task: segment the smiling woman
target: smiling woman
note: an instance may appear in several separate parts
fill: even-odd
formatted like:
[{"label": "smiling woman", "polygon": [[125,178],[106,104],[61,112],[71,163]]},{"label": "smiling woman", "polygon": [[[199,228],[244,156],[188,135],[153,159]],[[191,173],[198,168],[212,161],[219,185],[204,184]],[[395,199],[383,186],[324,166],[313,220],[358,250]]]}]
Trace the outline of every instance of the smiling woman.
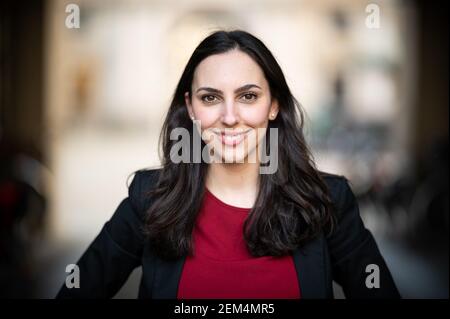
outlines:
[{"label": "smiling woman", "polygon": [[[269,85],[260,67],[249,55],[237,49],[233,49],[224,53],[212,55],[206,58],[198,65],[194,74],[191,90],[185,93],[185,102],[191,118],[200,120],[203,139],[214,152],[215,157],[221,159],[228,163],[233,162],[239,162],[245,159],[254,152],[265,134],[269,119],[275,119],[278,109],[277,100],[272,98]],[[246,139],[248,135],[256,137]]]},{"label": "smiling woman", "polygon": [[[177,86],[162,129],[161,140],[163,155],[161,169],[137,171],[128,195],[77,264],[80,269],[80,288],[75,290],[63,286],[58,297],[109,297],[114,295],[135,267],[142,265],[143,273],[139,296],[143,298],[331,298],[333,280],[342,286],[347,297],[375,298],[400,297],[372,234],[363,225],[356,200],[345,177],[322,172],[316,168],[303,134],[303,111],[291,93],[280,66],[263,42],[245,31],[218,31],[205,38],[194,51],[186,66]],[[180,129],[187,131],[190,139],[190,159],[175,163],[171,156],[179,140],[173,138],[173,132]],[[201,144],[214,154],[215,161],[195,160],[195,135],[201,133]],[[276,170],[262,175],[260,168],[266,151],[272,154],[269,161],[277,161]],[[368,265],[377,265],[377,274],[367,274]],[[381,285],[367,285],[369,275],[377,281]]]}]

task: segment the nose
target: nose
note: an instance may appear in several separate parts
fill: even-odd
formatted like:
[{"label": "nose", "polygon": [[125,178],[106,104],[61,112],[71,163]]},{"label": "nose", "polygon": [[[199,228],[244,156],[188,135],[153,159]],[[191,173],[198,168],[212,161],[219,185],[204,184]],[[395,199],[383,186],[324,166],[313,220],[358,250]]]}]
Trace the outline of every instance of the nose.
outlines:
[{"label": "nose", "polygon": [[222,123],[228,126],[232,126],[239,122],[239,118],[236,106],[233,101],[225,103],[224,104],[224,109],[222,115]]}]

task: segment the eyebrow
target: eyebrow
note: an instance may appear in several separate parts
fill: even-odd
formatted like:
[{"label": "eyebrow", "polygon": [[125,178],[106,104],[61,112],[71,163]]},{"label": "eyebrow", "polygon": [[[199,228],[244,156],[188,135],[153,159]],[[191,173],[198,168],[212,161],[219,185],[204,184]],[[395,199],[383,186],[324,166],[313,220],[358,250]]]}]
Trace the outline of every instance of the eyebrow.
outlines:
[{"label": "eyebrow", "polygon": [[[239,93],[250,89],[255,87],[260,89],[262,88],[255,84],[247,84],[243,86],[238,88],[233,92],[235,93]],[[208,87],[201,87],[196,90],[196,93],[202,90],[209,91],[207,92],[213,93],[222,94],[224,93],[220,90],[214,88]]]}]

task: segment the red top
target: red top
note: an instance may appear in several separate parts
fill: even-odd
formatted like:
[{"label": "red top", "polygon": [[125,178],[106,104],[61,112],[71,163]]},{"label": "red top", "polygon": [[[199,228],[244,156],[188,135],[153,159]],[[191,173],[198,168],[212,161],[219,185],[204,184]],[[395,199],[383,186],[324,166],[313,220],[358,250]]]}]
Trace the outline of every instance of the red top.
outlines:
[{"label": "red top", "polygon": [[206,189],[204,201],[193,232],[194,244],[194,256],[188,256],[184,264],[177,294],[178,299],[212,298],[216,299],[251,298],[258,299],[271,298],[296,299],[300,298],[300,291],[295,267],[292,256],[274,257],[270,256],[258,257],[251,256],[246,247],[243,235],[243,224],[250,210],[229,205],[221,201]]}]

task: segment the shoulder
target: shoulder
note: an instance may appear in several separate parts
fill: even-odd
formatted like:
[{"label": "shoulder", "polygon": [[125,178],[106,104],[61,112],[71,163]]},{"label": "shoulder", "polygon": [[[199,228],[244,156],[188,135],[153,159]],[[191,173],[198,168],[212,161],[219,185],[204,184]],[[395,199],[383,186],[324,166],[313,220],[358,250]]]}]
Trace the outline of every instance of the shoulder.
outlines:
[{"label": "shoulder", "polygon": [[160,168],[154,168],[152,169],[141,169],[134,172],[132,180],[128,187],[128,196],[134,209],[140,212],[144,212],[149,203],[149,198],[148,193],[157,186],[161,170]]},{"label": "shoulder", "polygon": [[319,171],[320,176],[322,177],[326,184],[329,192],[330,197],[337,210],[338,214],[345,213],[351,206],[356,204],[356,198],[352,189],[351,183],[348,178],[343,175],[338,175],[325,172]]},{"label": "shoulder", "polygon": [[347,177],[343,175],[339,175],[321,171],[319,171],[319,173],[322,178],[326,183],[331,195],[337,196],[338,195],[345,191],[348,191],[348,188],[350,188],[350,183]]}]

